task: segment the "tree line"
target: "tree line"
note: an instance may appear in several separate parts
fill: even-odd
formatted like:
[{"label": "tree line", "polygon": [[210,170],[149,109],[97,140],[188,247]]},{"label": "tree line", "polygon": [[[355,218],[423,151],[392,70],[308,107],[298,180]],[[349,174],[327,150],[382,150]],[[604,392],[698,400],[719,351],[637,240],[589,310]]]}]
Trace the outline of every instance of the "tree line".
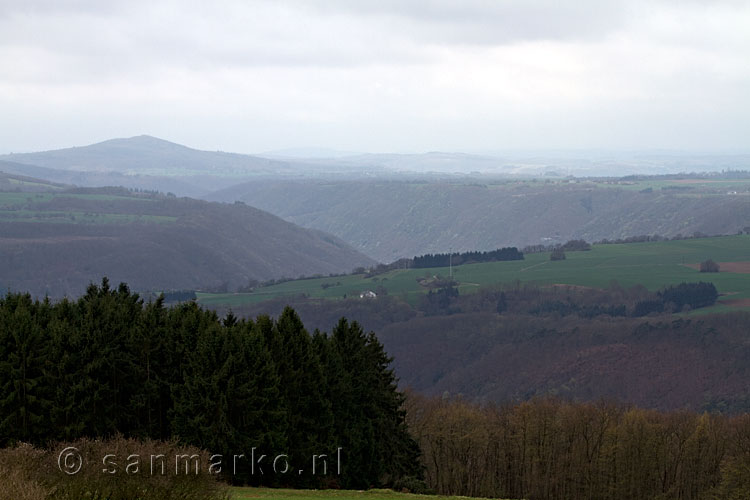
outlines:
[{"label": "tree line", "polygon": [[506,247],[494,250],[481,252],[475,251],[449,253],[427,254],[420,256],[415,256],[412,260],[411,267],[416,268],[447,267],[450,265],[459,265],[467,263],[476,263],[502,261],[523,260],[525,256],[515,247]]},{"label": "tree line", "polygon": [[680,411],[662,412],[606,403],[573,403],[552,399],[539,399],[508,406],[481,406],[458,399],[409,396],[409,424],[423,451],[427,485],[440,494],[541,500],[572,499],[621,500],[649,500],[740,499],[750,498],[750,415],[729,417]]},{"label": "tree line", "polygon": [[[105,277],[100,286],[90,284],[85,295],[74,301],[66,299],[57,302],[33,300],[28,294],[7,294],[0,302],[0,447],[23,441],[35,444],[122,435],[126,437],[172,440],[227,456],[252,453],[287,456],[286,460],[301,473],[274,474],[267,461],[263,476],[251,472],[249,461],[228,479],[255,484],[319,487],[323,485],[359,488],[391,484],[402,476],[419,476],[418,449],[406,428],[402,406],[404,396],[397,389],[389,358],[373,333],[366,334],[359,324],[341,319],[329,334],[307,331],[295,311],[287,307],[278,318],[239,319],[230,313],[223,318],[190,302],[166,308],[162,297],[147,303],[124,284],[112,289]],[[313,475],[310,468],[313,455],[327,454],[327,474]],[[340,447],[341,469],[337,470],[337,451]]]}]

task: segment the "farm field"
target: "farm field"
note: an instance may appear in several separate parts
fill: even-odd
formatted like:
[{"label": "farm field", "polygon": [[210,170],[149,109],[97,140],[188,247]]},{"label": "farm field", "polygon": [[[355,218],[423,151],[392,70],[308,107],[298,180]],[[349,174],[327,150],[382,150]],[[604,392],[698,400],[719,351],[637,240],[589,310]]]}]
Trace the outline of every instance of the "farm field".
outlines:
[{"label": "farm field", "polygon": [[[47,192],[42,193],[22,192],[0,192],[0,222],[34,222],[76,224],[114,224],[147,223],[167,224],[176,222],[177,217],[160,215],[127,213],[121,213],[108,209],[105,202],[112,202],[121,201],[142,203],[147,206],[155,200],[145,197],[141,197],[91,193]],[[47,203],[57,200],[79,200],[92,203],[90,208],[86,210],[67,209],[51,210],[47,208]]]},{"label": "farm field", "polygon": [[419,495],[399,493],[390,490],[379,489],[364,491],[342,490],[301,490],[258,488],[233,488],[231,500],[245,500],[261,498],[280,500],[336,499],[341,500],[414,500],[421,499],[452,500],[465,499],[470,497],[449,496]]},{"label": "farm field", "polygon": [[100,201],[125,200],[144,201],[153,201],[148,198],[131,196],[126,196],[103,194],[84,194],[78,193],[56,192],[32,193],[34,192],[0,192],[0,206],[26,205],[50,201],[55,198],[69,198]]},{"label": "farm field", "polygon": [[[692,266],[708,258],[720,263],[750,262],[750,235],[736,235],[719,237],[657,242],[602,245],[594,245],[589,252],[567,252],[566,261],[549,261],[549,253],[526,254],[525,260],[462,265],[452,269],[461,294],[474,292],[481,287],[517,281],[542,285],[562,284],[601,288],[606,287],[614,281],[625,287],[641,284],[653,291],[664,286],[684,282],[708,281],[714,283],[722,296],[717,305],[699,312],[716,312],[750,306],[750,274],[738,272],[701,273]],[[218,305],[236,306],[260,302],[273,298],[303,294],[313,298],[336,299],[345,297],[358,297],[361,292],[380,288],[413,304],[430,289],[419,284],[418,280],[435,276],[447,277],[450,271],[446,268],[394,270],[368,279],[364,274],[296,280],[259,288],[251,293],[219,294],[197,293],[199,302],[207,306]],[[742,270],[742,265],[735,264],[724,267]]]}]

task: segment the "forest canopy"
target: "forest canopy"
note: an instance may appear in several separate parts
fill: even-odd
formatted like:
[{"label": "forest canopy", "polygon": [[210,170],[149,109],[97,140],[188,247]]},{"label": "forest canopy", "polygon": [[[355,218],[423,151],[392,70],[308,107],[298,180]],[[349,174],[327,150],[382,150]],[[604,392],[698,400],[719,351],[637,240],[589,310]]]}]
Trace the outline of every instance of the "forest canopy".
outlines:
[{"label": "forest canopy", "polygon": [[[419,477],[418,449],[404,425],[403,394],[398,391],[388,356],[375,335],[342,318],[329,334],[307,331],[295,311],[287,307],[276,321],[265,315],[249,321],[229,313],[223,319],[191,302],[165,308],[162,298],[147,303],[124,284],[112,289],[105,277],[100,286],[90,285],[85,295],[75,301],[64,299],[58,302],[32,300],[29,294],[7,294],[0,302],[0,446],[117,436],[173,441],[225,455],[249,453],[254,448],[272,456],[284,453],[300,473],[255,475],[247,466],[228,478],[240,483],[317,487],[323,484],[352,488],[388,485],[404,476]],[[325,454],[344,463],[341,468],[330,462],[326,475],[316,475],[299,464],[309,464],[312,456]]]}]

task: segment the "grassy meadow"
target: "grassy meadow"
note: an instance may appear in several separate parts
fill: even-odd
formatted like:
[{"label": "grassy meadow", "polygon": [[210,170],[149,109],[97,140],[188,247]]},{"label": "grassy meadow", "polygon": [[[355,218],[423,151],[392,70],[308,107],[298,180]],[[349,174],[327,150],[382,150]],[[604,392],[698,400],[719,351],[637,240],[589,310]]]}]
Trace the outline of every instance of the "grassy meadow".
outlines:
[{"label": "grassy meadow", "polygon": [[[606,287],[614,281],[625,287],[640,284],[653,291],[667,285],[684,282],[711,281],[722,295],[718,304],[700,312],[733,310],[739,307],[729,302],[750,298],[750,274],[724,271],[717,273],[702,273],[690,266],[710,258],[717,262],[750,262],[750,235],[739,235],[672,241],[602,245],[594,245],[591,251],[566,253],[566,260],[550,262],[549,253],[525,254],[525,260],[462,265],[453,268],[454,279],[458,281],[460,293],[470,293],[481,287],[517,281],[542,285],[563,284],[601,288]],[[336,299],[345,297],[358,297],[362,291],[383,288],[389,293],[413,303],[430,288],[420,285],[419,281],[433,276],[449,276],[449,268],[395,270],[369,278],[362,274],[332,277],[296,280],[259,288],[252,293],[198,294],[199,302],[207,306],[220,305],[236,306],[264,301],[273,298],[304,294],[312,298]]]}]

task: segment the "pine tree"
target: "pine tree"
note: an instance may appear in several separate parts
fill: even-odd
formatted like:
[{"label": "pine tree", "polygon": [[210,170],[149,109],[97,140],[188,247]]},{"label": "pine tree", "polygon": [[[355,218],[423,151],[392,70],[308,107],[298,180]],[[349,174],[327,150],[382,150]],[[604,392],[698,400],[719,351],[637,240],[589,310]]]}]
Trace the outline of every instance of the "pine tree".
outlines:
[{"label": "pine tree", "polygon": [[135,374],[140,390],[134,393],[131,399],[131,406],[137,417],[137,425],[133,430],[133,435],[168,440],[171,436],[168,413],[172,407],[170,382],[172,373],[178,371],[178,367],[171,364],[168,351],[170,346],[171,331],[168,325],[168,312],[164,305],[164,297],[162,293],[154,302],[149,302],[141,312],[139,324],[132,330],[129,340],[129,349],[133,352],[135,365]]},{"label": "pine tree", "polygon": [[119,432],[128,435],[135,426],[136,417],[131,406],[132,395],[138,390],[134,356],[129,348],[129,342],[142,308],[142,302],[137,294],[131,294],[127,286],[122,283],[117,290],[110,289],[108,280],[104,278],[100,287],[90,285],[87,292],[78,302],[81,318],[81,366],[84,376],[74,388],[77,405],[77,413],[83,421],[86,436],[109,436]]},{"label": "pine tree", "polygon": [[50,431],[47,437],[58,440],[73,440],[85,435],[84,421],[78,413],[80,409],[76,403],[77,395],[81,392],[75,389],[89,376],[83,369],[81,353],[84,347],[81,331],[76,327],[81,321],[77,305],[65,299],[55,305],[50,323],[47,328],[48,348],[45,354],[45,382],[50,393],[50,402],[48,410]]},{"label": "pine tree", "polygon": [[0,318],[0,375],[0,440],[4,444],[17,440],[40,443],[44,435],[44,414],[45,404],[44,397],[45,387],[43,383],[44,343],[43,331],[35,317],[42,305],[37,302],[33,302],[29,294],[23,295],[8,295],[4,301]]},{"label": "pine tree", "polygon": [[271,349],[280,381],[281,397],[286,409],[288,428],[287,437],[289,462],[292,467],[303,470],[303,474],[288,474],[278,479],[284,484],[291,484],[299,486],[315,486],[317,481],[309,467],[313,456],[331,453],[326,447],[330,441],[330,425],[332,418],[330,403],[324,396],[322,387],[323,373],[320,361],[313,347],[311,338],[294,310],[287,306],[275,324],[276,335],[272,337]]},{"label": "pine tree", "polygon": [[404,396],[398,391],[396,378],[389,366],[392,360],[387,355],[374,333],[365,334],[359,324],[342,318],[333,330],[332,337],[331,372],[339,371],[332,389],[332,400],[334,407],[335,432],[344,451],[346,469],[342,482],[344,487],[355,488],[392,484],[395,479],[406,476],[421,476],[421,471],[418,464],[419,449],[406,428],[403,406]]}]

